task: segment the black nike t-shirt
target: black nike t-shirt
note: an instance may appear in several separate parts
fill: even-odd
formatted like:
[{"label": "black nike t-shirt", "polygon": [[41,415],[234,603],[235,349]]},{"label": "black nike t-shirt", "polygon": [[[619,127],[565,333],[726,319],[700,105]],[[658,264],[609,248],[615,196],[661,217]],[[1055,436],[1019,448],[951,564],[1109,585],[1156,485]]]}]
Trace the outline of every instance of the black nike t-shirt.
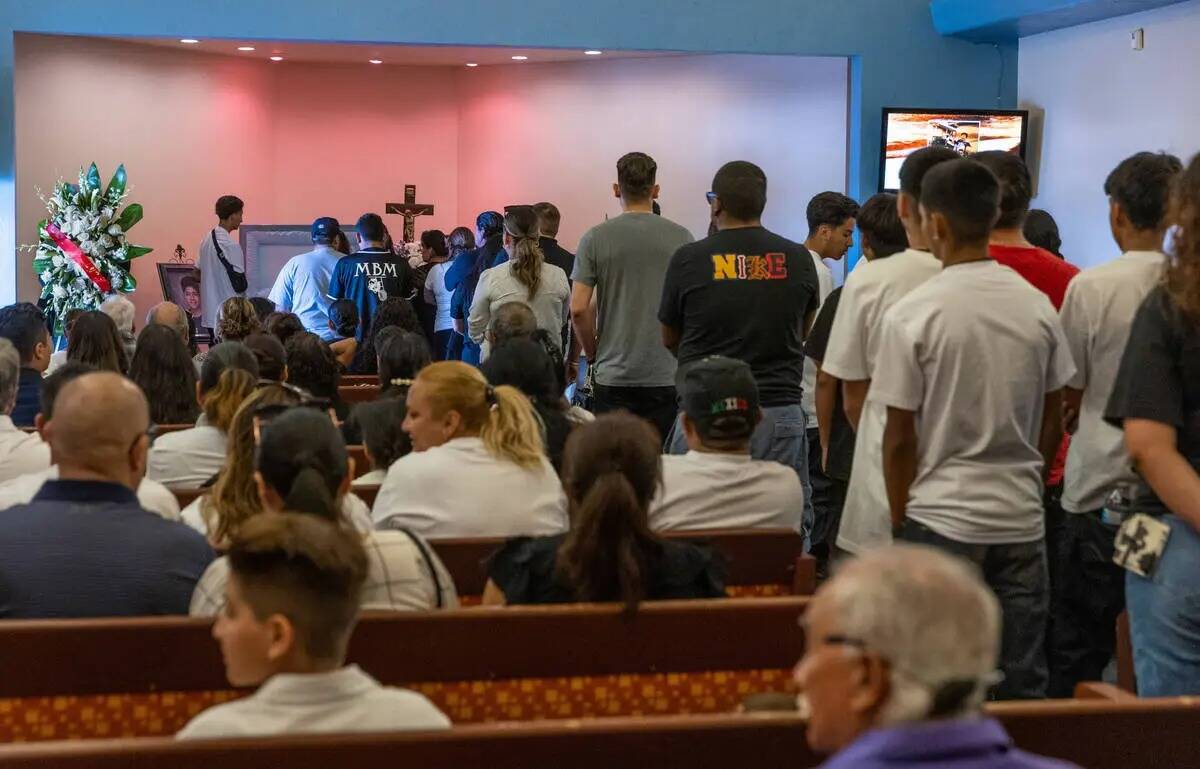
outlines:
[{"label": "black nike t-shirt", "polygon": [[677,354],[680,366],[709,355],[721,355],[745,361],[753,370],[763,407],[800,404],[802,389],[804,322],[819,306],[818,278],[809,252],[801,245],[759,227],[726,229],[675,251],[667,270],[659,313],[660,322],[679,331],[681,339]]},{"label": "black nike t-shirt", "polygon": [[406,260],[385,250],[370,248],[339,259],[334,268],[327,293],[332,300],[349,299],[356,304],[360,319],[357,339],[361,342],[369,333],[378,305],[389,298],[395,297],[408,300],[413,294],[412,270]]}]

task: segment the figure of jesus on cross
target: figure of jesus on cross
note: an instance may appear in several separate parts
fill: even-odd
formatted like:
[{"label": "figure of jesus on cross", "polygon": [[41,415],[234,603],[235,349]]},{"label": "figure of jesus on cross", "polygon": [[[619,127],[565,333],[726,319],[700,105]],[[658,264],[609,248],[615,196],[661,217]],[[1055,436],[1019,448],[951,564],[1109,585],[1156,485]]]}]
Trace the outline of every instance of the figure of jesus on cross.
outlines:
[{"label": "figure of jesus on cross", "polygon": [[416,189],[415,185],[405,184],[404,203],[387,203],[385,209],[385,213],[400,215],[404,217],[403,242],[410,243],[415,241],[415,220],[418,216],[434,214],[434,204],[416,204]]}]

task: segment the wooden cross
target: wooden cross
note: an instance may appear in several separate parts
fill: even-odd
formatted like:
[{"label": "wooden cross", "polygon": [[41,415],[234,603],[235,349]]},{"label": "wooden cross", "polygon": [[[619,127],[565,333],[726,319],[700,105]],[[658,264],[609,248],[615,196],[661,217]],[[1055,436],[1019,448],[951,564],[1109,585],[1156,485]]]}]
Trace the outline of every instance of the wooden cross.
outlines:
[{"label": "wooden cross", "polygon": [[404,186],[404,203],[386,203],[385,213],[404,216],[403,242],[409,243],[415,241],[415,218],[424,215],[432,215],[435,207],[431,204],[416,204],[416,186],[409,184]]}]

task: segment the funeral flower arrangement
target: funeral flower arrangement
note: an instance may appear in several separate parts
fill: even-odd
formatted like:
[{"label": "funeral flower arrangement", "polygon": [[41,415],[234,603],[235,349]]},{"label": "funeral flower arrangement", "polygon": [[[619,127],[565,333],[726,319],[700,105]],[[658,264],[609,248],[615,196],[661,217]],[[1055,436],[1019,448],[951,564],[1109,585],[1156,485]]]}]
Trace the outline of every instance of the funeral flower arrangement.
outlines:
[{"label": "funeral flower arrangement", "polygon": [[131,260],[151,252],[151,248],[133,245],[127,241],[127,232],[144,217],[142,206],[135,203],[120,209],[127,196],[127,176],[123,165],[118,168],[106,187],[102,187],[98,167],[93,163],[87,170],[81,169],[77,185],[58,180],[49,198],[37,191],[47,208],[48,218],[38,222],[39,243],[21,248],[37,251],[32,264],[42,285],[42,298],[47,300],[46,307],[54,312],[58,332],[62,332],[62,320],[67,310],[74,308],[96,309],[107,295],[115,292],[128,293],[136,289],[136,281],[130,273]]}]

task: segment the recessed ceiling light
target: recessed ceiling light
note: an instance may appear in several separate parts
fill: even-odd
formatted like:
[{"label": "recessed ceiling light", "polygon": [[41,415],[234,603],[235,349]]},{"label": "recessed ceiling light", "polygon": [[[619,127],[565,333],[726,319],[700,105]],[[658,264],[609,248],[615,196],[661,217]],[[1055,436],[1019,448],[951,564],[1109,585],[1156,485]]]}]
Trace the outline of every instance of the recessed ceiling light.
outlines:
[{"label": "recessed ceiling light", "polygon": [[250,52],[255,51],[255,47],[251,46],[240,46],[236,49],[239,51],[246,52]]},{"label": "recessed ceiling light", "polygon": [[274,55],[269,57],[271,61],[276,62],[281,61],[285,58],[284,57],[279,55]]},{"label": "recessed ceiling light", "polygon": [[472,62],[467,62],[465,66],[473,68],[479,66],[478,63]]},{"label": "recessed ceiling light", "polygon": [[382,64],[383,62],[382,60],[378,59],[371,59],[370,58],[369,63],[374,64]]},{"label": "recessed ceiling light", "polygon": [[198,44],[200,41],[196,39],[186,38],[178,40],[181,44]]},{"label": "recessed ceiling light", "polygon": [[594,56],[603,54],[603,51],[597,50],[588,50],[584,51],[584,55]]},{"label": "recessed ceiling light", "polygon": [[515,61],[524,61],[528,59],[528,57],[523,55],[515,55],[510,58]]}]

